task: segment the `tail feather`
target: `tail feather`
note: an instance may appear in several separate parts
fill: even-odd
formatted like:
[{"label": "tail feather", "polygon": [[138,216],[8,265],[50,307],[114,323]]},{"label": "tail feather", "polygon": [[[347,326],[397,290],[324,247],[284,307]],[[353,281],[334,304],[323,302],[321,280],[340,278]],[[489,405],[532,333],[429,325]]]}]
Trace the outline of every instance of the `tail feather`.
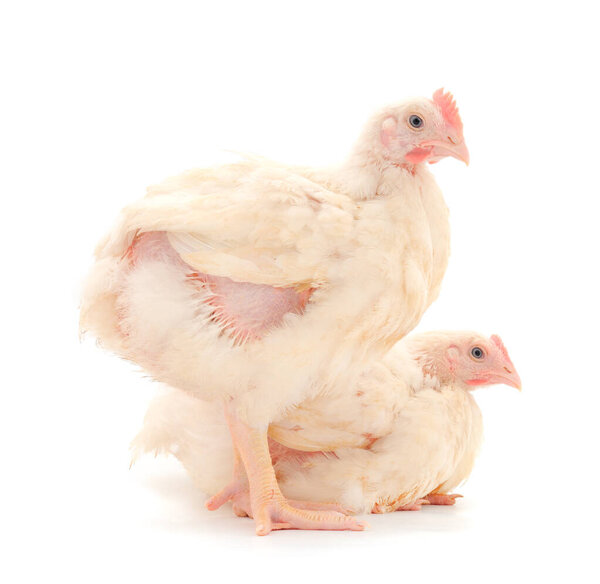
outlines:
[{"label": "tail feather", "polygon": [[103,347],[114,351],[118,354],[122,354],[124,350],[123,345],[123,337],[119,327],[117,302],[119,285],[119,260],[111,257],[99,260],[95,263],[84,284],[80,310],[80,335],[84,336],[89,331]]},{"label": "tail feather", "polygon": [[150,405],[145,417],[143,428],[131,442],[132,458],[132,465],[144,454],[154,452],[155,456],[161,454],[175,456],[182,464],[199,488],[207,494],[213,494],[230,480],[233,469],[233,450],[229,433],[220,404],[201,401],[179,390],[173,389],[166,394],[157,397]]}]

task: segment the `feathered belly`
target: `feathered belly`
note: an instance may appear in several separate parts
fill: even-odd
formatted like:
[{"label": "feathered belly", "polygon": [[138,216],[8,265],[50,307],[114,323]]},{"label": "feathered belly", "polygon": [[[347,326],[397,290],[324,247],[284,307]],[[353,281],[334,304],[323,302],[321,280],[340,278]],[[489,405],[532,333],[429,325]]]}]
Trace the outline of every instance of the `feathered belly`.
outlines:
[{"label": "feathered belly", "polygon": [[[314,289],[305,289],[301,291],[287,287],[278,288],[272,286],[234,281],[226,277],[216,276],[196,271],[183,261],[170,244],[165,232],[148,232],[136,236],[124,255],[124,260],[128,262],[131,270],[142,267],[149,268],[151,263],[166,264],[176,269],[192,293],[195,302],[203,304],[207,310],[208,321],[216,326],[236,344],[263,338],[269,331],[282,325],[286,313],[302,315]],[[153,314],[147,314],[148,318],[152,318]]]}]

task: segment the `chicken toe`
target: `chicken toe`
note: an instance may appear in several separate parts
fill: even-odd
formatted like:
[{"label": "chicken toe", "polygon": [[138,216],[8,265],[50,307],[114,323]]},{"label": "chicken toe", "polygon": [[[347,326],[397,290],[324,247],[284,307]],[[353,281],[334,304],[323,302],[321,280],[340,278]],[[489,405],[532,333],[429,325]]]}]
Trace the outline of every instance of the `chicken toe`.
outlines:
[{"label": "chicken toe", "polygon": [[431,493],[424,498],[432,505],[454,505],[457,498],[462,498],[463,496],[459,494],[447,494]]},{"label": "chicken toe", "polygon": [[[286,500],[279,488],[271,460],[266,432],[253,429],[237,418],[231,405],[225,407],[226,415],[234,446],[239,456],[234,467],[234,477],[231,483],[207,502],[208,509],[216,509],[230,499],[234,505],[234,512],[238,515],[246,515],[254,517],[257,535],[266,535],[275,529],[353,530],[363,530],[367,524],[344,514],[343,509],[336,504],[293,501]],[[242,464],[246,471],[247,485],[242,477]]]}]

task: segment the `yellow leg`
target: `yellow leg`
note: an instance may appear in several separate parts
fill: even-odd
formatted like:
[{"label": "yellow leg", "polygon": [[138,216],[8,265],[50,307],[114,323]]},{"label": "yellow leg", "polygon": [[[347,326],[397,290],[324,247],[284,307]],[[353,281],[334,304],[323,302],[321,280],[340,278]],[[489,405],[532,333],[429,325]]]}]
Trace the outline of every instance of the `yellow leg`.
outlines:
[{"label": "yellow leg", "polygon": [[[237,418],[229,404],[225,409],[227,419],[237,457],[234,466],[234,477],[232,482],[207,502],[208,509],[216,509],[228,500],[234,500],[236,514],[249,514],[255,519],[257,535],[265,535],[276,529],[354,530],[364,530],[365,524],[340,512],[341,508],[335,504],[325,504],[288,501],[280,491],[272,464],[266,432],[255,430]],[[246,472],[246,477],[242,478],[243,469],[240,459]]]}]

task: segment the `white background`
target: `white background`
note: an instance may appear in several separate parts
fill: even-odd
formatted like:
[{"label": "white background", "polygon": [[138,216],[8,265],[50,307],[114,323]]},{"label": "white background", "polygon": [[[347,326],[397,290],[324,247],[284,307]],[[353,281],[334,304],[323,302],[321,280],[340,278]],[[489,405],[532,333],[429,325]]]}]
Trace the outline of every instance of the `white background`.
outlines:
[{"label": "white background", "polygon": [[[1,73],[2,336],[3,376],[0,426],[3,470],[0,524],[5,582],[89,582],[286,581],[397,582],[598,581],[599,344],[598,277],[599,145],[598,20],[591,2],[364,2],[254,2],[8,2],[0,13]],[[419,328],[468,328],[502,335],[524,382],[523,393],[500,386],[476,393],[484,414],[487,443],[457,506],[369,518],[371,529],[363,533],[277,532],[266,538],[256,538],[251,521],[235,518],[227,508],[212,514],[203,510],[203,499],[174,461],[145,459],[129,471],[128,443],[138,429],[154,387],[129,365],[77,338],[77,290],[90,264],[93,247],[124,205],[143,195],[145,186],[184,169],[218,162],[225,148],[259,153],[285,162],[319,164],[337,161],[348,151],[364,120],[375,107],[413,95],[429,95],[441,85],[455,92],[473,161],[468,169],[451,159],[433,167],[451,210],[453,254],[440,298],[425,316]]]}]

